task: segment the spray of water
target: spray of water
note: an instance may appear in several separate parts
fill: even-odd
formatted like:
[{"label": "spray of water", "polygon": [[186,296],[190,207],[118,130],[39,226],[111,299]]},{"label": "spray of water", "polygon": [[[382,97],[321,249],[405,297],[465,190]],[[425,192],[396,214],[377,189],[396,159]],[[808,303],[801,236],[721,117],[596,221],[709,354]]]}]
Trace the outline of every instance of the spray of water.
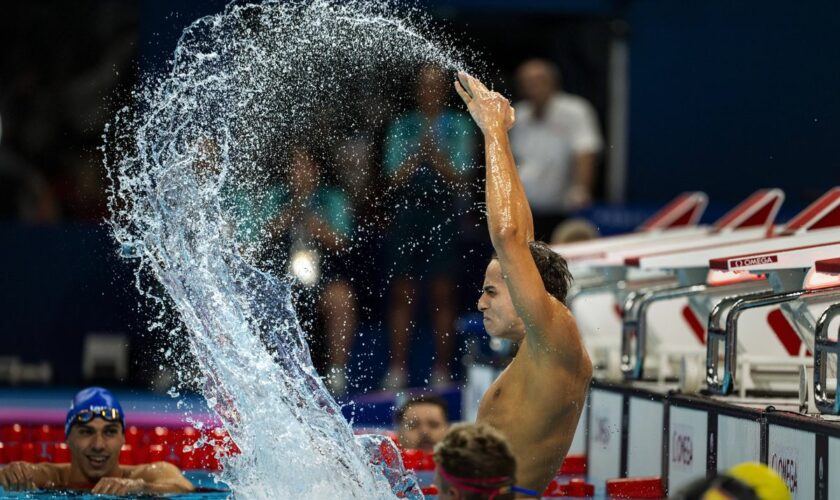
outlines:
[{"label": "spray of water", "polygon": [[197,20],[183,32],[167,74],[147,80],[134,95],[136,104],[121,111],[106,131],[103,149],[110,178],[111,227],[124,255],[139,258],[138,287],[159,306],[160,316],[173,315],[181,325],[172,335],[187,335],[192,356],[200,367],[199,385],[209,405],[220,417],[242,454],[224,458],[222,478],[242,498],[391,498],[399,492],[421,497],[412,477],[397,460],[388,466],[382,455],[394,455],[393,443],[373,436],[355,437],[312,365],[309,350],[298,322],[288,278],[269,274],[254,258],[270,236],[260,229],[243,239],[231,207],[232,193],[248,192],[252,203],[264,202],[266,181],[289,154],[287,145],[302,134],[319,134],[317,140],[331,140],[319,122],[325,110],[345,117],[343,126],[350,129],[370,115],[359,110],[374,87],[387,93],[394,70],[428,62],[452,70],[463,67],[457,56],[422,35],[417,22],[398,17],[388,8],[355,1],[310,1],[228,5],[223,13]]}]

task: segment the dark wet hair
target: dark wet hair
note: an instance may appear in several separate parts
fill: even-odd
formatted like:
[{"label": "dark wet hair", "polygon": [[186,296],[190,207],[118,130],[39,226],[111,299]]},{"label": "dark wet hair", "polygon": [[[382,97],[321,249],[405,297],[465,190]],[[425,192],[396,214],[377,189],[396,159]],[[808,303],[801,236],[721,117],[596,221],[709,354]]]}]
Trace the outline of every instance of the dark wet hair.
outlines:
[{"label": "dark wet hair", "polygon": [[419,395],[411,398],[396,411],[394,418],[397,425],[401,424],[408,409],[413,406],[419,404],[432,404],[441,408],[445,419],[448,423],[449,418],[448,411],[448,403],[442,398],[435,395]]},{"label": "dark wet hair", "polygon": [[[529,243],[529,249],[543,282],[544,287],[547,292],[561,302],[565,304],[566,297],[573,280],[567,264],[564,258],[560,255],[552,250],[545,242],[539,241],[533,241]],[[492,259],[498,259],[498,255],[494,253]]]}]

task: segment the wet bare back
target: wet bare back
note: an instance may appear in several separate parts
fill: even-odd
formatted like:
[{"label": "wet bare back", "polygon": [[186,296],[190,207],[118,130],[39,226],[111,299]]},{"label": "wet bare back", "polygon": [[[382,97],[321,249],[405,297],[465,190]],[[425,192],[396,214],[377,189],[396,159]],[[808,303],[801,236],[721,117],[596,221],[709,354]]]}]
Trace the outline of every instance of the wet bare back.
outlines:
[{"label": "wet bare back", "polygon": [[542,493],[557,471],[569,448],[581,413],[592,369],[572,315],[561,302],[547,292],[529,249],[529,243],[533,241],[533,221],[529,205],[520,181],[508,140],[508,131],[514,124],[514,111],[507,99],[468,75],[460,73],[456,88],[484,135],[486,160],[486,196],[488,229],[501,270],[500,275],[519,320],[509,331],[521,344],[515,359],[492,385],[480,403],[478,420],[493,425],[506,436],[517,460],[517,481],[519,485]]}]

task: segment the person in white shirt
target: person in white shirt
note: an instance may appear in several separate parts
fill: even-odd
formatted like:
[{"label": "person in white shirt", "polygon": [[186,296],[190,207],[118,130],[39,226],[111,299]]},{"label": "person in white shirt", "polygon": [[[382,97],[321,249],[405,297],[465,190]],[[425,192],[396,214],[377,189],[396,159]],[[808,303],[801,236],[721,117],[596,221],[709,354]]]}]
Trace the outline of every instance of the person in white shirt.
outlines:
[{"label": "person in white shirt", "polygon": [[523,101],[516,105],[516,123],[511,132],[512,150],[519,166],[519,174],[533,213],[536,238],[547,239],[557,225],[572,212],[584,208],[591,203],[595,186],[596,161],[604,144],[594,109],[585,99],[562,92],[560,72],[554,63],[541,59],[532,59],[523,63],[517,70],[517,81]]}]

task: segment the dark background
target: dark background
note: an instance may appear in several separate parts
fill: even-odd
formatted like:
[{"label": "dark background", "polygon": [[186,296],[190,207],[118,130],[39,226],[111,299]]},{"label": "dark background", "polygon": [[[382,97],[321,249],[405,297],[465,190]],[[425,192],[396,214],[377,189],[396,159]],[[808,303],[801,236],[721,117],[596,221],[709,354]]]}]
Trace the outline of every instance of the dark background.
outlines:
[{"label": "dark background", "polygon": [[[586,1],[460,1],[416,2],[458,39],[481,54],[490,79],[511,94],[515,87],[512,75],[519,62],[534,55],[551,58],[561,66],[567,91],[588,98],[597,109],[605,135],[610,110],[608,53],[612,42],[626,40],[629,52],[629,82],[626,203],[616,206],[603,203],[588,213],[605,233],[628,230],[652,210],[683,190],[705,190],[712,203],[705,219],[712,219],[759,187],[780,187],[788,194],[782,216],[792,214],[838,182],[840,101],[835,95],[840,87],[840,5],[836,2],[729,1],[677,2],[664,0]],[[132,372],[126,384],[145,385],[158,363],[150,361],[157,336],[145,332],[145,311],[133,286],[132,264],[120,259],[102,221],[106,213],[103,174],[97,151],[104,125],[118,108],[128,103],[127,94],[140,72],[163,71],[182,29],[198,16],[220,11],[226,1],[121,1],[9,2],[0,7],[0,116],[3,126],[0,153],[0,356],[13,355],[28,361],[48,360],[54,365],[54,384],[77,384],[81,378],[81,339],[88,332],[129,332],[132,339]],[[462,310],[473,307],[484,257],[462,271]],[[371,294],[363,327],[380,336],[384,305]],[[356,357],[380,368],[384,360]],[[430,348],[425,344],[414,355],[423,356]],[[606,136],[606,149],[616,139]],[[605,157],[602,170],[611,168]],[[379,276],[373,286],[384,286]]]}]

